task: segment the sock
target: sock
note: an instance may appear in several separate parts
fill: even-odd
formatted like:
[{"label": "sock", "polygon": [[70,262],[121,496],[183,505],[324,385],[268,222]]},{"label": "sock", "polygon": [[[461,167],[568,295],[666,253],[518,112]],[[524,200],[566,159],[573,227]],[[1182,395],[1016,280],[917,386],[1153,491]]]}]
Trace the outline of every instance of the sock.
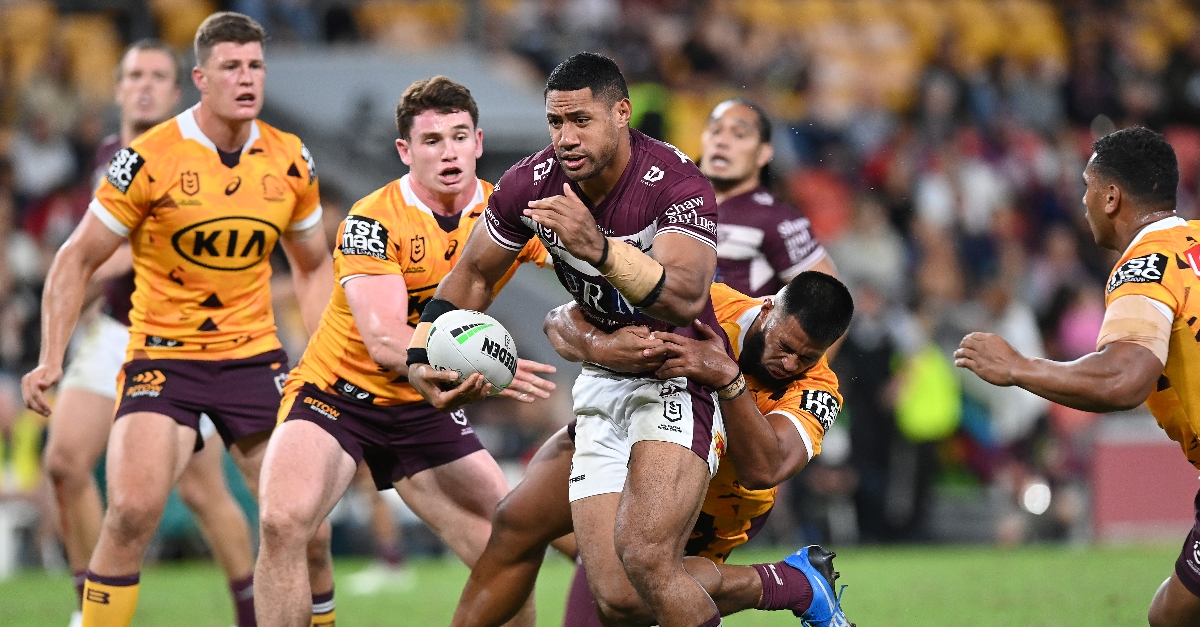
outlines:
[{"label": "sock", "polygon": [[405,556],[404,553],[398,544],[388,544],[380,547],[377,552],[379,560],[390,567],[397,568],[403,565]]},{"label": "sock", "polygon": [[335,627],[335,614],[334,591],[331,589],[328,593],[312,595],[312,614],[311,627]]},{"label": "sock", "polygon": [[236,623],[237,627],[257,627],[254,605],[253,574],[243,579],[234,581],[229,584],[235,607]]},{"label": "sock", "polygon": [[77,595],[78,609],[82,610],[82,603],[85,583],[87,576],[87,570],[73,572],[73,582]]},{"label": "sock", "polygon": [[599,617],[597,603],[591,592],[584,566],[580,562],[576,568],[575,574],[569,592],[566,609],[563,619],[563,627],[603,627]]},{"label": "sock", "polygon": [[722,623],[720,614],[717,615],[697,627],[721,627]]},{"label": "sock", "polygon": [[780,610],[789,609],[798,615],[807,610],[811,604],[814,595],[811,584],[803,572],[782,562],[763,564],[753,564],[762,581],[763,595],[756,609],[767,610]]},{"label": "sock", "polygon": [[98,575],[87,570],[83,598],[83,627],[128,627],[132,620],[136,607],[139,589],[140,572],[125,576],[110,577]]}]

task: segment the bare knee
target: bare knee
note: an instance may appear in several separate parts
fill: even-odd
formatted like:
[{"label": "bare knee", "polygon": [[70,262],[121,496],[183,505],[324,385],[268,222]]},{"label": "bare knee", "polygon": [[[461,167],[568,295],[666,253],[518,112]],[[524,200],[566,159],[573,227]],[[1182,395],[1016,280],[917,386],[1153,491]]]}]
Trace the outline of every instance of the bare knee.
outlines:
[{"label": "bare knee", "polygon": [[118,495],[111,495],[104,521],[105,529],[116,543],[121,544],[136,543],[141,540],[147,540],[153,535],[165,504],[143,494]]},{"label": "bare knee", "polygon": [[639,582],[656,581],[666,581],[664,575],[676,571],[682,571],[682,561],[680,556],[670,547],[664,543],[638,537],[632,537],[627,533],[618,533],[615,539],[615,546],[618,557],[630,580],[637,586]]},{"label": "bare knee", "polygon": [[262,544],[269,547],[295,549],[304,546],[314,538],[314,522],[311,515],[281,499],[273,502],[260,511],[260,532]]},{"label": "bare knee", "polygon": [[44,463],[46,472],[56,487],[79,487],[91,481],[91,475],[96,459],[84,459],[88,456],[81,451],[60,445],[51,447],[46,451]]},{"label": "bare knee", "polygon": [[654,623],[654,618],[638,594],[632,587],[625,586],[617,589],[593,590],[600,614],[608,621],[620,624],[644,624],[648,625]]}]

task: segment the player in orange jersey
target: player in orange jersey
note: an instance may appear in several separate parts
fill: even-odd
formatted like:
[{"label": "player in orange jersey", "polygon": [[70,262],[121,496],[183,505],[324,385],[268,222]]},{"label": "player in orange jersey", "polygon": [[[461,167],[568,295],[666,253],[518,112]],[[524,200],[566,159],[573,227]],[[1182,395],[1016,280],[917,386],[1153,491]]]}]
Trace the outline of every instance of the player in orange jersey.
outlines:
[{"label": "player in orange jersey", "polygon": [[[333,297],[301,361],[289,376],[279,414],[280,424],[269,446],[263,469],[262,542],[256,573],[260,625],[297,627],[302,624],[305,581],[304,545],[346,490],[360,461],[367,462],[379,490],[391,487],[472,568],[487,541],[492,513],[509,488],[499,467],[480,442],[462,409],[443,413],[429,404],[407,383],[406,349],[422,311],[438,284],[458,261],[460,252],[483,212],[494,187],[476,177],[476,160],[483,150],[476,103],[467,88],[441,76],[415,82],[405,91],[397,107],[398,152],[411,172],[359,201],[342,224],[334,257],[336,281]],[[515,383],[502,395],[529,401],[546,396],[554,385],[535,376],[554,368],[521,359]],[[544,263],[547,252],[536,240],[526,245],[497,287],[497,291],[523,261]],[[531,603],[515,624],[533,625]]]},{"label": "player in orange jersey", "polygon": [[[194,81],[202,96],[198,105],[144,133],[114,157],[85,218],[56,256],[43,295],[41,356],[37,367],[23,378],[22,388],[27,406],[48,415],[45,391],[61,378],[64,348],[78,317],[86,283],[96,269],[128,237],[136,276],[128,349],[118,388],[119,403],[107,450],[108,508],[85,581],[83,627],[128,626],[136,606],[140,566],[171,489],[202,440],[197,436],[201,412],[211,418],[253,493],[257,494],[259,470],[287,369],[287,359],[278,340],[270,304],[268,258],[276,243],[281,244],[291,263],[297,293],[310,328],[315,328],[321,307],[328,301],[332,264],[321,226],[318,186],[311,157],[298,138],[255,120],[263,104],[263,28],[248,17],[234,13],[215,13],[196,31]],[[319,593],[332,593],[326,538],[317,538],[311,553],[316,566],[311,586]]]},{"label": "player in orange jersey", "polygon": [[[663,376],[684,376],[697,381],[726,381],[744,374],[747,392],[721,402],[728,439],[721,443],[724,454],[686,546],[685,568],[715,601],[723,615],[746,609],[796,609],[805,602],[804,585],[808,583],[808,605],[833,583],[832,554],[813,546],[804,549],[825,582],[802,576],[792,565],[725,566],[728,554],[758,532],[774,504],[776,486],[800,471],[820,451],[823,437],[842,407],[837,380],[823,355],[849,324],[853,306],[848,291],[835,278],[810,270],[797,275],[777,297],[751,298],[716,282],[710,289],[716,316],[730,342],[736,361],[727,355],[723,341],[710,330],[701,328],[702,341],[630,326],[606,335],[588,322],[574,303],[550,312],[545,328],[553,346],[565,358],[622,370],[651,371]],[[452,627],[495,627],[513,614],[532,590],[548,542],[573,530],[567,494],[575,435],[572,424],[552,437],[534,457],[521,484],[500,504],[487,549],[466,585]],[[601,589],[605,615],[627,624],[652,624],[654,617],[621,570],[613,569],[585,575],[579,567],[563,625],[574,627],[598,627],[597,605],[587,586]],[[832,614],[810,606],[814,625],[832,624]]]},{"label": "player in orange jersey", "polygon": [[[103,510],[93,471],[107,441],[117,394],[117,380],[129,341],[128,318],[135,283],[129,247],[124,245],[93,275],[93,280],[113,276],[104,283],[104,311],[95,313],[65,371],[50,423],[44,462],[57,498],[64,544],[76,585],[80,609],[87,565],[100,533]],[[179,479],[179,495],[196,514],[196,520],[228,579],[235,606],[238,627],[254,625],[252,574],[253,558],[249,529],[244,515],[225,484],[220,447],[208,446],[193,457]],[[94,163],[95,182],[102,181],[113,156],[139,135],[173,116],[180,98],[178,62],[173,51],[161,42],[142,40],[129,47],[118,68],[116,98],[121,114],[120,132],[106,139],[97,150]],[[207,444],[215,440],[217,431],[206,417],[200,423]],[[83,615],[76,610],[71,625],[79,625]]]},{"label": "player in orange jersey", "polygon": [[[1106,285],[1106,311],[1095,352],[1068,363],[1028,358],[1018,353],[1001,337],[984,332],[966,335],[955,355],[957,366],[971,370],[987,382],[1003,386],[1015,385],[1063,405],[1096,413],[1132,409],[1145,402],[1165,432],[1180,445],[1188,460],[1200,469],[1200,323],[1200,304],[1189,299],[1190,291],[1200,288],[1200,222],[1184,220],[1175,213],[1179,171],[1174,151],[1161,135],[1137,126],[1107,135],[1093,143],[1093,154],[1084,171],[1086,216],[1097,244],[1108,249],[1123,252]],[[1200,624],[1200,493],[1196,500],[1196,524],[1186,539],[1172,574],[1159,588],[1149,608],[1149,623],[1154,627],[1194,627]]]}]

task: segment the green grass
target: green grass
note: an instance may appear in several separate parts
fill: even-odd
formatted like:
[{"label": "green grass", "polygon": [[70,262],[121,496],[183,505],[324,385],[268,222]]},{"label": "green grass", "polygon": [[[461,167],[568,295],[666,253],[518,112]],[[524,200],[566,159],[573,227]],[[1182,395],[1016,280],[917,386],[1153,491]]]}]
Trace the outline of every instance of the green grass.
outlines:
[{"label": "green grass", "polygon": [[[861,626],[1047,626],[1144,625],[1146,609],[1157,586],[1169,575],[1179,548],[1172,546],[1086,548],[1049,546],[1010,550],[976,547],[847,548],[839,551],[837,566],[848,586],[843,604],[849,617]],[[363,560],[341,560],[337,562],[339,624],[350,627],[447,625],[468,572],[461,564],[447,560],[416,561],[416,584],[411,590],[354,597],[347,592],[346,577],[365,566]],[[191,627],[229,627],[233,615],[225,585],[216,567],[205,562],[157,566],[145,571],[135,626],[184,625]],[[28,573],[0,583],[0,599],[5,599],[5,625],[20,627],[65,627],[73,593],[68,576]],[[566,560],[551,556],[541,574],[538,591],[539,626],[558,626],[573,567]],[[724,620],[729,627],[799,624],[788,612],[745,612]],[[734,556],[739,564],[779,559],[785,551],[746,551]]]}]

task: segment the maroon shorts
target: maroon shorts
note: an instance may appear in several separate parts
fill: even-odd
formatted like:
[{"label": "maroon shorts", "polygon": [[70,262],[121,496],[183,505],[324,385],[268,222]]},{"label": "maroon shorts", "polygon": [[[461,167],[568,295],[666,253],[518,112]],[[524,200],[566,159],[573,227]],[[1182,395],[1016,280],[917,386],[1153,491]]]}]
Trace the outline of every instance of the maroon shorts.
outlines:
[{"label": "maroon shorts", "polygon": [[335,393],[323,391],[312,383],[305,383],[293,393],[286,393],[281,410],[282,420],[306,420],[319,426],[335,438],[343,449],[358,463],[365,460],[379,490],[390,489],[395,482],[428,469],[455,461],[484,448],[461,408],[449,413],[441,412],[424,401],[396,406],[380,406],[361,402]]},{"label": "maroon shorts", "polygon": [[[227,447],[245,437],[273,430],[282,390],[288,371],[288,358],[284,350],[278,349],[248,358],[229,360],[143,359],[127,362],[121,371],[119,399],[115,419],[137,412],[151,412],[165,415],[184,425],[199,431],[200,413],[208,414]],[[202,439],[197,435],[197,450],[202,447]]]},{"label": "maroon shorts", "polygon": [[1187,589],[1200,598],[1200,492],[1198,492],[1194,502],[1195,522],[1185,541],[1175,567],[1176,574]]}]

